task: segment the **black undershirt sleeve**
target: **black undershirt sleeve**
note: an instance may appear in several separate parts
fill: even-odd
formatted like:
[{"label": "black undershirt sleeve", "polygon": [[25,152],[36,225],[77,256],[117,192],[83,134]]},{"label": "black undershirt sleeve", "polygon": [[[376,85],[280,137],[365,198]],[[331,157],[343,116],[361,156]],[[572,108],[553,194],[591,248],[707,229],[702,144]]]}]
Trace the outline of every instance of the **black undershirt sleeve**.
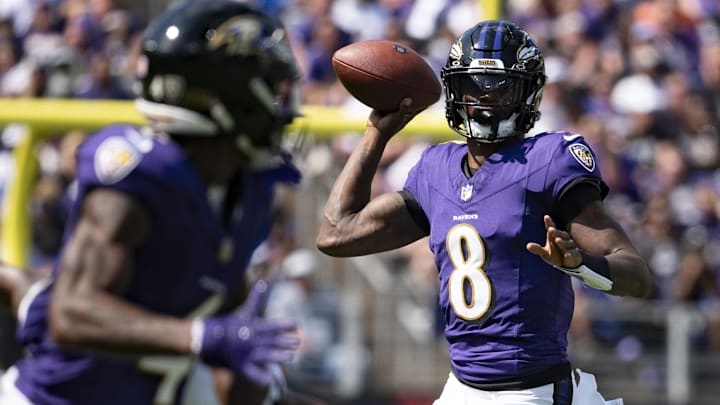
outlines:
[{"label": "black undershirt sleeve", "polygon": [[566,229],[567,224],[574,218],[589,204],[595,201],[604,199],[608,192],[608,187],[602,180],[596,177],[583,176],[575,179],[570,182],[562,189],[555,202],[552,212],[553,219],[560,229]]},{"label": "black undershirt sleeve", "polygon": [[406,207],[408,210],[412,218],[418,227],[424,231],[426,236],[430,234],[430,226],[429,221],[426,215],[418,203],[410,192],[404,189],[399,192],[405,202]]}]

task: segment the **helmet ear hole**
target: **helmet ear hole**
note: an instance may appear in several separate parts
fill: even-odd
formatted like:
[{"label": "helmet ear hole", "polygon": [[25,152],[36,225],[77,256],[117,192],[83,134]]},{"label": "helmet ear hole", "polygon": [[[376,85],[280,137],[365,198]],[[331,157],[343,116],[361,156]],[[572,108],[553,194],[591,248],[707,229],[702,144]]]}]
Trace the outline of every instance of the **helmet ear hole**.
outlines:
[{"label": "helmet ear hole", "polygon": [[500,142],[508,138],[523,134],[530,130],[539,116],[539,104],[545,79],[543,54],[531,35],[510,21],[483,21],[463,33],[452,46],[446,64],[440,73],[446,96],[446,116],[449,126],[459,134],[483,142]]}]

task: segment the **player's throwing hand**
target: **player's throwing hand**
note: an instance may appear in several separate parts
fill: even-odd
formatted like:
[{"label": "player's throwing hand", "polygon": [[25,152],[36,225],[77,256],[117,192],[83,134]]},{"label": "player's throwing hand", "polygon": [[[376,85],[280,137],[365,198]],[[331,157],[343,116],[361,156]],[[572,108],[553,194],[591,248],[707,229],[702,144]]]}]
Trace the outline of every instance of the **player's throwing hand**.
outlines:
[{"label": "player's throwing hand", "polygon": [[394,136],[397,133],[409,123],[421,110],[412,110],[412,98],[404,98],[400,103],[397,110],[389,113],[384,113],[377,110],[372,111],[368,120],[367,125],[368,128],[374,128],[381,134],[387,138]]}]

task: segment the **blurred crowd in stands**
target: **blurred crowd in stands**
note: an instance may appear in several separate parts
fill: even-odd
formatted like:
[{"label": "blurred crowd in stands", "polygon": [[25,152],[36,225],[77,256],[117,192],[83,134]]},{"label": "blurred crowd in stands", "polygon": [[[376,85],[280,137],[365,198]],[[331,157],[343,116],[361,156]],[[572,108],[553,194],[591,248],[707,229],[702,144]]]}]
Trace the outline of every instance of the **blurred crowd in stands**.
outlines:
[{"label": "blurred crowd in stands", "polygon": [[542,110],[544,115],[536,130],[567,129],[584,135],[598,155],[599,163],[610,189],[606,204],[625,228],[650,265],[655,278],[655,288],[651,298],[662,303],[689,303],[699,306],[706,317],[706,326],[695,343],[704,348],[720,351],[720,160],[720,3],[712,0],[600,1],[537,2],[517,0],[510,2],[509,17],[523,25],[546,45],[548,84],[545,89]]},{"label": "blurred crowd in stands", "polygon": [[[656,280],[651,299],[661,304],[688,303],[699,308],[706,318],[695,342],[698,349],[720,351],[720,1],[714,0],[509,0],[501,2],[505,18],[516,22],[533,34],[544,49],[548,79],[541,107],[542,117],[533,132],[567,130],[582,134],[594,148],[610,192],[605,202],[650,264]],[[148,16],[137,13],[139,0],[1,0],[0,5],[0,97],[133,98],[133,75],[140,35]],[[283,18],[302,69],[304,102],[362,110],[340,85],[331,67],[333,51],[356,40],[384,38],[400,41],[422,53],[438,72],[445,62],[450,45],[462,31],[488,15],[477,0],[263,0],[259,2]],[[76,133],[50,144],[42,158],[43,177],[36,188],[34,204],[37,249],[50,258],[58,246],[63,191],[72,181],[72,152],[83,134]],[[382,171],[376,182],[376,191],[402,188],[405,174],[431,139],[394,139],[382,163]],[[419,286],[432,292],[437,275],[427,244],[421,241],[402,250],[402,263]],[[613,303],[615,299],[577,287],[578,302],[572,340],[606,339],[617,343],[624,335],[609,336],[584,323],[583,311],[596,299]],[[338,164],[347,156],[359,134],[344,134],[333,139],[328,146]],[[290,218],[285,217],[272,237],[288,238]],[[13,148],[13,131],[6,130],[2,139],[5,148]],[[273,259],[278,267],[293,248],[284,248]],[[443,99],[429,108],[442,115]],[[0,174],[6,171],[0,159]],[[297,273],[310,274],[305,267]]]}]

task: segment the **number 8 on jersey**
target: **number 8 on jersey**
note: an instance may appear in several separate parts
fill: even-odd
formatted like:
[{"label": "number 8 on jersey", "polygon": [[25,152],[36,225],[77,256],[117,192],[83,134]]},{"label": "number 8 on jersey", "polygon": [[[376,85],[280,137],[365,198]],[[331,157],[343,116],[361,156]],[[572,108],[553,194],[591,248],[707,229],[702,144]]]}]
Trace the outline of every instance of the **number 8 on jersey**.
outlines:
[{"label": "number 8 on jersey", "polygon": [[[486,253],[485,244],[475,228],[468,224],[458,224],[449,230],[446,237],[446,246],[449,258],[454,268],[448,280],[449,284],[448,288],[449,300],[455,314],[460,318],[467,321],[475,321],[484,317],[489,310],[494,299],[494,289],[483,268],[486,260]],[[467,280],[469,287],[469,303],[466,297],[464,285]]]}]

